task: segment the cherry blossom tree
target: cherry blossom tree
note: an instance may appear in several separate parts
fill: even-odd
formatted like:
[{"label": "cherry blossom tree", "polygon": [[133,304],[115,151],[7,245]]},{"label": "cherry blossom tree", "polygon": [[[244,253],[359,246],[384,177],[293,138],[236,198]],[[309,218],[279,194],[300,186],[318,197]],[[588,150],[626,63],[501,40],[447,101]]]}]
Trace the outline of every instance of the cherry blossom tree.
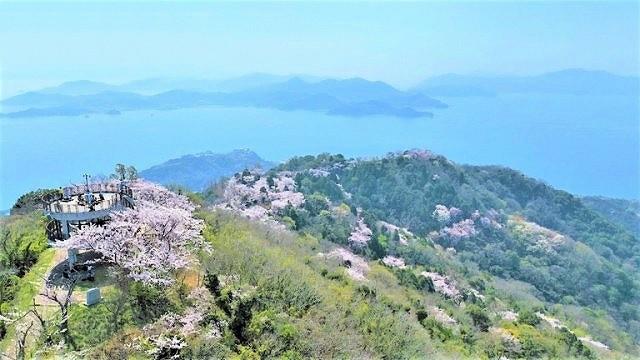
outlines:
[{"label": "cherry blossom tree", "polygon": [[304,204],[305,200],[304,196],[302,193],[291,191],[283,191],[272,195],[271,205],[271,209],[276,212],[280,211],[289,205],[296,207],[300,207]]},{"label": "cherry blossom tree", "polygon": [[411,149],[400,153],[400,155],[404,157],[405,158],[409,158],[425,160],[430,160],[435,158],[436,157],[431,151],[424,149]]},{"label": "cherry blossom tree", "polygon": [[154,183],[142,180],[128,182],[128,185],[133,192],[133,196],[137,206],[143,206],[147,203],[152,203],[158,206],[162,206],[168,208],[175,208],[185,210],[190,212],[195,209],[194,205],[190,202],[186,196],[177,194],[161,186]]},{"label": "cherry blossom tree", "polygon": [[275,179],[275,186],[277,191],[279,192],[290,191],[294,190],[296,186],[295,181],[292,177],[289,177],[287,173],[283,172],[283,174],[282,174],[276,178]]},{"label": "cherry blossom tree", "polygon": [[383,258],[382,261],[386,266],[390,267],[394,267],[402,269],[406,268],[406,265],[404,259],[389,255]]},{"label": "cherry blossom tree", "polygon": [[359,218],[356,223],[356,225],[354,229],[351,233],[348,239],[349,243],[352,247],[358,248],[366,246],[370,240],[372,235],[372,232],[362,218]]},{"label": "cherry blossom tree", "polygon": [[347,274],[355,280],[362,281],[366,281],[366,275],[370,269],[368,264],[365,259],[344,248],[339,247],[333,250],[324,256],[329,259],[339,259],[342,263],[343,266],[347,267]]},{"label": "cherry blossom tree", "polygon": [[[74,340],[69,331],[69,309],[71,304],[73,292],[80,278],[72,273],[69,278],[65,280],[65,283],[63,287],[63,294],[59,294],[55,286],[48,285],[47,283],[40,295],[56,303],[60,310],[61,318],[57,325],[59,332],[63,338],[64,342],[75,349],[76,345]],[[39,316],[37,316],[42,324],[44,325],[43,319]],[[35,309],[35,299],[34,301],[34,311]],[[45,330],[43,325],[43,330]]]},{"label": "cherry blossom tree", "polygon": [[455,207],[447,208],[445,205],[437,204],[432,215],[434,219],[441,223],[448,223],[454,220],[462,214],[462,210]]},{"label": "cherry blossom tree", "polygon": [[194,248],[205,247],[201,235],[203,222],[191,216],[194,206],[183,196],[175,194],[160,186],[142,181],[135,181],[130,185],[134,192],[135,208],[111,213],[111,221],[102,226],[91,225],[76,232],[67,240],[61,243],[62,247],[96,251],[102,256],[101,261],[118,266],[128,278],[145,283],[165,285],[173,281],[171,274],[176,270],[187,266],[194,259],[190,252]]},{"label": "cherry blossom tree", "polygon": [[252,173],[247,171],[232,178],[226,184],[223,197],[225,201],[216,206],[218,207],[231,210],[251,219],[256,219],[267,222],[274,215],[280,213],[289,206],[296,208],[301,207],[305,202],[305,198],[303,194],[296,191],[296,184],[292,173],[286,172],[280,172],[274,177],[267,177]]},{"label": "cherry blossom tree", "polygon": [[440,232],[440,236],[447,238],[453,241],[454,245],[458,241],[462,239],[471,237],[477,234],[474,221],[471,219],[465,219],[454,224],[448,227],[443,228]]},{"label": "cherry blossom tree", "polygon": [[219,339],[222,335],[223,328],[228,324],[223,320],[207,324],[205,320],[206,314],[210,312],[214,303],[214,299],[209,290],[203,287],[197,287],[191,291],[188,297],[190,304],[181,314],[170,312],[163,315],[155,322],[144,327],[143,332],[149,346],[147,353],[158,358],[174,358],[179,359],[181,349],[186,346],[185,338],[200,334],[209,341]]},{"label": "cherry blossom tree", "polygon": [[[133,280],[152,285],[167,285],[173,282],[173,271],[186,267],[194,258],[190,251],[195,248],[206,248],[201,235],[204,223],[192,216],[193,206],[186,197],[171,192],[163,187],[144,181],[134,181],[130,183],[135,201],[135,208],[111,213],[109,222],[101,226],[93,225],[78,230],[67,240],[59,244],[63,247],[94,251],[102,257],[97,261],[115,265],[117,284],[124,292],[128,287],[128,281]],[[73,346],[72,340],[68,335],[68,311],[77,278],[73,277],[75,282],[68,284],[65,298],[59,298],[53,286],[47,286],[42,294],[59,305],[63,321],[59,323],[60,332],[65,336],[65,342]],[[114,310],[114,316],[119,312]]]},{"label": "cherry blossom tree", "polygon": [[500,217],[500,213],[493,209],[490,209],[484,216],[480,217],[480,223],[483,227],[497,229],[497,230],[502,229],[502,226]]}]

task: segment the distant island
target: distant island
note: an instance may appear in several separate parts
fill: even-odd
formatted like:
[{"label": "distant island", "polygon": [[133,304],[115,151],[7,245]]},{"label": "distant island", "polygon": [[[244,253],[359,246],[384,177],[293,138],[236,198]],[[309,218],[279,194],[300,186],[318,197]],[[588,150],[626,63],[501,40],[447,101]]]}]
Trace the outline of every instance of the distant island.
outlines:
[{"label": "distant island", "polygon": [[[276,109],[286,111],[302,110],[323,112],[329,115],[355,117],[380,115],[402,118],[432,117],[433,113],[426,110],[446,108],[446,104],[427,95],[399,90],[385,83],[356,78],[342,80],[328,79],[320,80],[310,77],[296,77],[281,79],[264,75],[256,78],[246,77],[241,80],[221,82],[198,82],[166,83],[166,87],[174,84],[175,88],[163,87],[155,82],[147,83],[147,88],[140,84],[118,86],[88,81],[77,81],[15,96],[2,101],[3,105],[20,108],[20,110],[3,113],[3,117],[18,118],[53,116],[74,116],[92,114],[102,114],[117,115],[124,111],[141,110],[167,110],[207,106],[252,107]],[[139,90],[151,88],[164,90],[153,95]],[[156,87],[151,87],[151,83],[156,83]]]},{"label": "distant island", "polygon": [[185,187],[192,191],[202,191],[207,187],[224,177],[229,177],[238,172],[248,169],[252,169],[259,168],[266,171],[274,167],[275,163],[262,159],[259,155],[252,151],[247,149],[241,149],[221,154],[219,153],[207,152],[197,154],[185,155],[179,158],[169,160],[161,164],[153,166],[149,169],[143,170],[139,173],[140,177],[158,183],[168,185],[177,185]]},{"label": "distant island", "polygon": [[252,74],[230,79],[218,80],[186,79],[181,80],[155,79],[139,80],[120,85],[115,85],[85,80],[66,82],[56,86],[28,92],[2,100],[0,104],[10,107],[12,111],[0,113],[1,117],[20,118],[59,116],[76,116],[92,114],[119,115],[123,111],[146,110],[170,110],[205,106],[250,107],[275,109],[285,111],[311,111],[345,117],[388,116],[400,118],[429,118],[434,116],[432,110],[448,108],[446,103],[435,98],[468,97],[493,97],[502,94],[535,94],[608,95],[638,96],[640,92],[639,78],[632,76],[621,76],[602,71],[595,71],[579,69],[567,69],[533,76],[480,76],[449,74],[432,77],[407,90],[400,90],[384,82],[359,78],[343,79],[329,79],[306,75],[288,76],[265,74]]}]

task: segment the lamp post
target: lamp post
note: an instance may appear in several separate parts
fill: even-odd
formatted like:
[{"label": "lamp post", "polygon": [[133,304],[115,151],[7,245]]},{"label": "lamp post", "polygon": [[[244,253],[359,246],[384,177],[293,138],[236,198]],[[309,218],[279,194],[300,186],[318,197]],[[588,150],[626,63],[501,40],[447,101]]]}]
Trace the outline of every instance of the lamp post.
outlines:
[{"label": "lamp post", "polygon": [[86,192],[85,193],[85,200],[87,204],[92,209],[94,197],[90,189],[89,184],[89,178],[92,177],[88,174],[86,173],[82,175],[85,179]]}]

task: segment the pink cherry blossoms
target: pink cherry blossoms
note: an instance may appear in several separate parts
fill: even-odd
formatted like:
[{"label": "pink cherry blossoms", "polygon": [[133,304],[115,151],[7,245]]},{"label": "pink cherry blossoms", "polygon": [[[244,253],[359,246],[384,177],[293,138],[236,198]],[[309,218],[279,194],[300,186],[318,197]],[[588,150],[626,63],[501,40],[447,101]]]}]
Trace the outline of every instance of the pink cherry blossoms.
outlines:
[{"label": "pink cherry blossoms", "polygon": [[424,160],[430,160],[436,157],[431,151],[424,149],[410,149],[412,150],[407,150],[399,153],[399,155],[404,157],[407,158],[419,159]]},{"label": "pink cherry blossoms", "polygon": [[207,289],[202,287],[198,287],[193,289],[187,298],[191,304],[180,314],[170,312],[163,315],[156,321],[143,327],[143,334],[144,340],[140,338],[136,339],[140,348],[140,343],[144,344],[147,348],[147,354],[154,356],[162,355],[171,358],[177,359],[181,358],[180,353],[182,348],[187,345],[185,338],[202,335],[205,340],[210,341],[214,341],[222,337],[223,328],[227,326],[226,321],[222,320],[207,324],[205,315],[211,311],[213,302],[213,297]]},{"label": "pink cherry blossoms", "polygon": [[372,232],[362,218],[358,218],[357,222],[355,227],[351,233],[348,239],[350,246],[356,248],[360,248],[366,246],[370,240],[372,235]]},{"label": "pink cherry blossoms", "polygon": [[402,269],[406,268],[406,265],[404,259],[388,255],[383,258],[382,261],[386,266],[390,267],[394,267]]},{"label": "pink cherry blossoms", "polygon": [[454,220],[462,214],[462,210],[455,207],[447,208],[445,205],[437,204],[432,215],[434,219],[441,223],[448,223]]},{"label": "pink cherry blossoms", "polygon": [[383,221],[379,221],[378,223],[381,229],[386,232],[393,236],[393,233],[398,233],[399,243],[403,245],[407,245],[409,238],[413,238],[414,234],[407,229],[406,228],[402,228],[393,224]]},{"label": "pink cherry blossoms", "polygon": [[194,205],[190,202],[186,196],[176,194],[161,186],[154,183],[142,180],[138,180],[127,183],[133,192],[133,196],[137,204],[142,202],[147,203],[151,203],[168,208],[176,208],[191,211],[195,209]]},{"label": "pink cherry blossoms", "polygon": [[281,192],[272,194],[271,209],[276,212],[283,210],[286,206],[290,205],[294,207],[299,207],[303,205],[305,200],[303,194],[298,192],[290,191],[285,191]]},{"label": "pink cherry blossoms", "polygon": [[250,173],[242,175],[236,175],[227,182],[224,193],[224,201],[216,207],[232,210],[251,219],[268,222],[271,215],[279,213],[288,206],[299,207],[304,206],[305,199],[303,194],[296,191],[296,185],[292,173],[282,172],[273,178],[271,187],[266,176],[255,173]]},{"label": "pink cherry blossoms", "polygon": [[197,287],[192,290],[187,299],[193,304],[184,310],[183,314],[178,314],[170,312],[163,315],[156,323],[146,326],[145,330],[152,333],[155,329],[165,332],[179,333],[183,336],[187,336],[195,334],[200,330],[200,323],[204,320],[205,316],[210,310],[213,298],[209,291],[203,287]]},{"label": "pink cherry blossoms", "polygon": [[471,219],[466,219],[444,228],[440,230],[440,237],[446,237],[454,241],[456,241],[474,236],[477,234],[474,221]]},{"label": "pink cherry blossoms", "polygon": [[320,253],[319,256],[325,257],[331,259],[340,259],[343,266],[347,267],[346,271],[348,276],[355,280],[362,281],[366,281],[366,275],[369,270],[369,266],[365,260],[361,257],[344,248],[336,248],[326,255]]},{"label": "pink cherry blossoms", "polygon": [[496,210],[492,209],[490,209],[485,215],[480,217],[480,223],[483,227],[496,229],[498,230],[503,228],[502,224],[500,222],[500,215]]},{"label": "pink cherry blossoms", "polygon": [[457,321],[454,319],[448,314],[445,311],[438,307],[434,306],[430,306],[428,309],[429,313],[433,316],[435,320],[441,323],[449,326],[453,326],[457,325]]},{"label": "pink cherry blossoms", "polygon": [[188,266],[193,259],[191,249],[205,247],[201,235],[203,225],[202,221],[194,218],[192,214],[193,207],[184,196],[177,195],[160,186],[141,181],[132,183],[136,200],[135,208],[110,213],[111,220],[102,226],[91,225],[77,231],[67,240],[61,243],[61,247],[95,251],[102,255],[102,261],[116,265],[129,278],[149,284],[167,284],[173,281],[172,272]]},{"label": "pink cherry blossoms", "polygon": [[432,239],[448,239],[454,246],[459,240],[469,238],[478,235],[482,229],[492,229],[499,230],[503,228],[501,221],[501,214],[492,208],[483,215],[479,210],[475,210],[470,217],[460,220],[463,214],[462,210],[454,207],[448,208],[444,205],[438,204],[435,208],[432,215],[436,220],[442,224],[446,225],[437,232],[433,232],[428,235]]},{"label": "pink cherry blossoms", "polygon": [[421,275],[431,279],[434,285],[436,291],[451,299],[455,301],[459,301],[462,297],[460,292],[456,286],[454,281],[443,275],[439,274],[435,272],[425,272],[427,271],[421,273]]}]

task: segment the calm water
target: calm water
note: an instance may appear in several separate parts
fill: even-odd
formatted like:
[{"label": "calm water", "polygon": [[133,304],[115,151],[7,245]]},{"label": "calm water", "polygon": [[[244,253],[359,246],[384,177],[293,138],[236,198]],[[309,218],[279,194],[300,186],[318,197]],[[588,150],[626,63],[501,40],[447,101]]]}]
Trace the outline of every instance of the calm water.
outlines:
[{"label": "calm water", "polygon": [[246,108],[204,108],[170,111],[127,112],[119,116],[59,117],[16,119],[0,119],[0,209],[8,209],[20,194],[36,188],[60,186],[80,181],[83,172],[108,174],[116,162],[132,164],[141,169],[185,154],[205,151],[224,152],[239,148],[250,148],[266,159],[280,161],[294,155],[329,152],[355,156],[382,155],[389,151],[418,147],[430,149],[460,163],[507,165],[544,180],[557,187],[578,194],[597,194],[615,197],[638,198],[640,193],[639,140],[640,136],[638,99],[629,97],[514,96],[491,98],[443,99],[450,105],[449,109],[437,111],[434,119],[402,119],[378,116],[363,118],[334,117],[312,112],[291,112]]}]

